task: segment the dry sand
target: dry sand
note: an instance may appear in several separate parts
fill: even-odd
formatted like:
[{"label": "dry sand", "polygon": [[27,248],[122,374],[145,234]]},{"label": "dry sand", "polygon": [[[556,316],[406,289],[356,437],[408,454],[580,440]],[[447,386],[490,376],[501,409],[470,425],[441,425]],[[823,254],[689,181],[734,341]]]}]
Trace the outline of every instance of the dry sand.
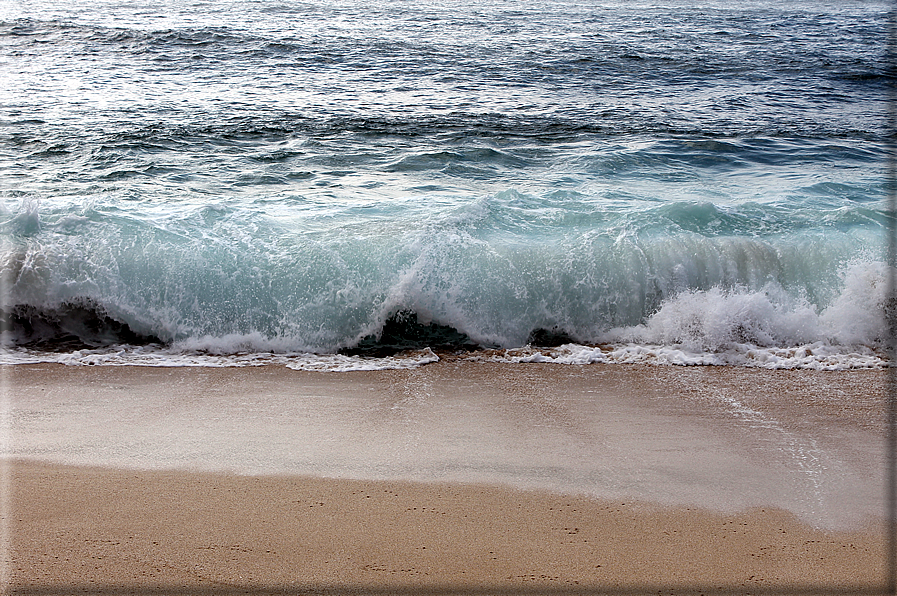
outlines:
[{"label": "dry sand", "polygon": [[6,410],[5,527],[7,590],[20,594],[403,593],[437,594],[562,593],[655,594],[880,594],[885,563],[881,533],[881,372],[814,373],[609,366],[518,366],[444,362],[414,370],[356,374],[300,373],[283,369],[196,369],[80,368],[45,365],[8,367],[4,370]]},{"label": "dry sand", "polygon": [[175,593],[248,589],[294,593],[387,593],[404,590],[414,593],[491,593],[500,589],[516,593],[584,592],[639,593],[664,587],[663,593],[790,593],[813,588],[832,593],[871,592],[882,579],[882,546],[875,533],[815,531],[781,510],[763,509],[727,515],[691,508],[666,508],[638,502],[608,501],[473,485],[334,480],[292,477],[254,477],[175,472],[143,472],[17,463],[10,469],[13,483],[11,581],[17,593],[155,593],[156,588]]}]

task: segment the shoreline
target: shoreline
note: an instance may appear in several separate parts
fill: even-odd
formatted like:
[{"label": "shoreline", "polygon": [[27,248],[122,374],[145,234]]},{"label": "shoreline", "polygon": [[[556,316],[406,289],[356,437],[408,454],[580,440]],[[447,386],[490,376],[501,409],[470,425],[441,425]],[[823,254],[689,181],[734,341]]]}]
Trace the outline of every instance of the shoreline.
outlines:
[{"label": "shoreline", "polygon": [[320,372],[364,372],[408,369],[438,362],[455,362],[508,364],[619,365],[640,365],[686,367],[727,367],[790,371],[824,371],[829,372],[883,370],[887,368],[887,358],[878,348],[844,345],[845,351],[818,343],[789,347],[763,347],[740,345],[721,352],[693,352],[674,346],[620,343],[584,344],[570,343],[558,346],[524,346],[515,348],[471,347],[454,348],[445,346],[371,349],[367,354],[353,349],[341,350],[331,353],[296,352],[278,353],[257,345],[258,351],[241,352],[245,345],[231,345],[239,352],[219,354],[221,346],[212,344],[208,353],[200,343],[187,349],[161,344],[111,346],[104,348],[64,346],[64,350],[39,350],[23,347],[7,350],[0,361],[0,367],[42,364],[61,364],[79,366],[123,366],[173,368],[224,368],[280,366],[299,371]]}]

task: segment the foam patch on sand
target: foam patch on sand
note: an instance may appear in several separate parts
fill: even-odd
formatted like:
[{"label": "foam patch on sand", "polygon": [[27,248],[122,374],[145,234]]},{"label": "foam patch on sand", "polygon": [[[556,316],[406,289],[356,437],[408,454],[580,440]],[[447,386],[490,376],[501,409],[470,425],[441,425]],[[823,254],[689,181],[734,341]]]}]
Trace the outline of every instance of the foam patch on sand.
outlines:
[{"label": "foam patch on sand", "polygon": [[214,354],[198,352],[186,352],[150,346],[117,346],[113,348],[85,349],[64,353],[46,352],[24,349],[6,350],[0,353],[0,364],[22,364],[55,363],[77,366],[91,366],[202,367],[215,368],[281,365],[294,370],[342,372],[408,369],[439,361],[439,357],[430,348],[402,353],[394,356],[380,357],[350,356],[338,354],[316,354],[304,353],[282,354],[266,353]]},{"label": "foam patch on sand", "polygon": [[616,364],[641,364],[695,366],[739,366],[756,368],[779,369],[839,370],[884,368],[888,364],[884,356],[867,347],[857,346],[847,349],[843,346],[833,347],[818,342],[794,348],[767,348],[749,344],[737,344],[724,351],[715,353],[689,351],[679,347],[634,344],[591,346],[567,344],[551,349],[529,347],[489,352],[475,355],[472,359],[495,362],[516,363],[551,363],[573,365],[584,365],[597,363]]}]

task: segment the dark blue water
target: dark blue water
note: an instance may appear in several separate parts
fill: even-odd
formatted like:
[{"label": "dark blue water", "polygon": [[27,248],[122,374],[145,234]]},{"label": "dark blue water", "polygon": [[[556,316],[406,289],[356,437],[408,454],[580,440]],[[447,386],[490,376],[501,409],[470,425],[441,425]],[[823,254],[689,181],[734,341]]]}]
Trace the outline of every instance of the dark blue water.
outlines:
[{"label": "dark blue water", "polygon": [[178,3],[50,2],[0,3],[0,271],[6,361],[49,359],[170,363],[218,353],[220,362],[342,352],[380,355],[402,348],[517,348],[530,344],[569,344],[550,358],[843,368],[876,364],[883,331],[885,190],[886,4],[877,2],[710,2],[653,4],[626,2],[393,2],[381,7],[350,1],[308,4],[262,1]]}]

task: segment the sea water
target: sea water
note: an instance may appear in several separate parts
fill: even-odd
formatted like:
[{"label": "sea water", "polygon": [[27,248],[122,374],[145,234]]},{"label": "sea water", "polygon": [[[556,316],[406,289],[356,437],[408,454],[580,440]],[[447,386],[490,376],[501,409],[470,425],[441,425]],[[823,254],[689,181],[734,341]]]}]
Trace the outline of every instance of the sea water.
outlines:
[{"label": "sea water", "polygon": [[637,362],[838,369],[882,366],[886,299],[886,197],[887,3],[873,0],[696,2],[455,0],[282,2],[277,0],[180,2],[91,0],[0,1],[0,302],[4,363],[51,361],[100,364],[189,365],[281,364],[330,370],[416,366],[447,356],[506,361]]}]

